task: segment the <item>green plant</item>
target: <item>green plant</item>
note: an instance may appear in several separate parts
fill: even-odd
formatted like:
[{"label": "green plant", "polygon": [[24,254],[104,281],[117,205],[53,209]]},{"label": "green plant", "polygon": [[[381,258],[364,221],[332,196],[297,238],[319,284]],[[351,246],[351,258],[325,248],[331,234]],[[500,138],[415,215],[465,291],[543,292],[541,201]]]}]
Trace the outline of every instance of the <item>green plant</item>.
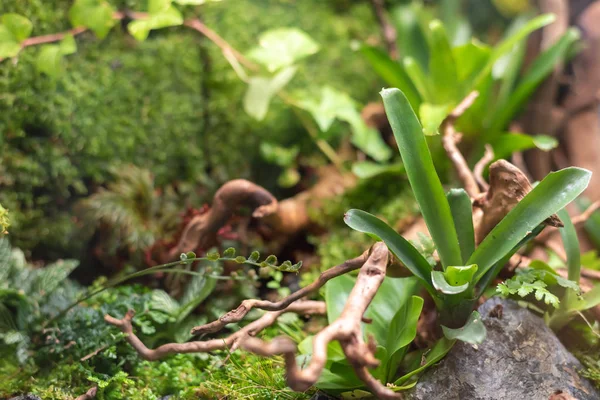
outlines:
[{"label": "green plant", "polygon": [[575,28],[570,29],[553,45],[541,53],[521,75],[520,71],[524,61],[526,40],[532,32],[553,22],[555,18],[550,13],[530,19],[526,14],[516,18],[503,37],[494,47],[470,37],[471,28],[460,14],[444,15],[445,7],[440,7],[445,22],[435,19],[435,12],[418,2],[397,6],[392,15],[399,32],[399,42],[402,58],[397,61],[391,59],[379,49],[368,45],[362,46],[361,51],[373,68],[389,86],[401,88],[419,117],[426,135],[435,135],[441,123],[455,106],[472,91],[479,91],[479,97],[457,122],[457,129],[469,138],[478,135],[481,143],[492,144],[497,159],[505,157],[513,152],[536,147],[547,150],[557,145],[556,139],[546,136],[530,136],[519,133],[508,135],[509,124],[521,111],[536,89],[553,70],[554,66],[569,58],[580,35]]},{"label": "green plant", "polygon": [[[406,376],[410,371],[398,379],[398,371],[416,335],[417,324],[423,305],[423,299],[418,297],[419,285],[416,278],[404,278],[398,279],[386,278],[377,293],[363,317],[371,321],[364,325],[363,331],[366,339],[372,337],[377,343],[376,357],[381,363],[372,373],[374,377],[384,383],[406,382],[412,375]],[[315,386],[328,392],[352,397],[348,390],[352,390],[356,393],[366,390],[346,358],[338,342],[332,342],[328,344],[327,361],[324,371]],[[343,275],[328,282],[325,288],[325,298],[327,306],[327,316],[329,323],[333,323],[340,315],[355,283],[356,279],[347,275]],[[305,359],[311,356],[313,348],[312,341],[313,337],[309,336],[298,346]]]},{"label": "green plant", "polygon": [[434,167],[421,125],[406,96],[399,89],[384,89],[381,94],[400,151],[410,183],[440,258],[441,270],[433,269],[417,249],[382,221],[369,213],[359,210],[349,210],[344,221],[352,228],[384,241],[390,250],[418,279],[434,300],[445,335],[448,339],[459,339],[474,343],[481,342],[485,336],[485,330],[476,311],[472,311],[479,297],[508,260],[522,245],[540,232],[540,225],[544,220],[562,209],[586,188],[590,178],[590,172],[579,168],[569,168],[550,174],[529,193],[502,219],[475,249],[470,202],[465,191],[450,192],[448,197],[466,197],[466,201],[448,201]]},{"label": "green plant", "polygon": [[[563,328],[573,319],[579,315],[586,321],[581,313],[600,304],[600,288],[596,287],[582,294],[578,284],[580,279],[581,261],[580,248],[576,230],[566,210],[561,210],[558,214],[565,225],[560,232],[563,243],[567,256],[567,263],[568,279],[563,278],[557,274],[555,270],[547,264],[538,260],[531,262],[528,269],[518,273],[514,277],[499,285],[497,291],[503,295],[517,295],[524,298],[533,292],[537,301],[544,299],[545,304],[550,304],[554,308],[548,308],[545,313],[545,319],[549,326],[557,331]],[[554,287],[556,292],[561,296],[560,301],[558,296],[548,291],[547,286]],[[563,291],[558,291],[561,287]]]}]

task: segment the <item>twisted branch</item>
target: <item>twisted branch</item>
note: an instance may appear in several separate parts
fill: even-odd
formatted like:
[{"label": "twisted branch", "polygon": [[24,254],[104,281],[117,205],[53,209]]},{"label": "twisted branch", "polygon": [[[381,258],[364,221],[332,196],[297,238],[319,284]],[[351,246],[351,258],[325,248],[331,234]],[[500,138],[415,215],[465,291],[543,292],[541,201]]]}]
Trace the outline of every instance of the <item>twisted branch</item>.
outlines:
[{"label": "twisted branch", "polygon": [[325,283],[334,278],[361,267],[365,262],[369,255],[369,251],[365,251],[361,256],[346,261],[321,273],[318,279],[307,286],[276,302],[265,300],[251,299],[245,300],[235,309],[223,315],[217,320],[207,324],[193,328],[190,334],[194,335],[217,332],[229,324],[239,322],[254,308],[270,311],[276,311],[284,309],[292,304],[296,301],[321,288]]},{"label": "twisted branch", "polygon": [[170,354],[208,352],[216,350],[230,349],[233,350],[244,346],[244,342],[275,322],[280,315],[288,312],[292,312],[305,315],[312,314],[324,314],[326,311],[325,303],[317,301],[301,301],[293,304],[279,311],[269,312],[228,337],[223,339],[213,339],[205,341],[198,341],[182,343],[171,343],[160,346],[155,349],[150,349],[135,335],[131,322],[136,312],[130,309],[121,320],[105,314],[104,320],[108,323],[117,327],[127,335],[126,340],[139,354],[144,359],[150,361],[154,361],[162,358]]}]

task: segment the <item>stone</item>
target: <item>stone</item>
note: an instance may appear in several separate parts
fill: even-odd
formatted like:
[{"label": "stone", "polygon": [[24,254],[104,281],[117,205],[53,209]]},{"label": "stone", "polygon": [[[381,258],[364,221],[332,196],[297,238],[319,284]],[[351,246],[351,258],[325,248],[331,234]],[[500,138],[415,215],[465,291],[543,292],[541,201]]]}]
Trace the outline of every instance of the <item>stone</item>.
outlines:
[{"label": "stone", "polygon": [[483,343],[476,346],[459,341],[442,361],[423,375],[414,389],[407,393],[407,399],[414,400],[442,399],[447,400],[511,400],[515,399],[540,400],[547,400],[556,395],[569,396],[579,400],[587,400],[600,399],[600,395],[588,381],[577,374],[582,367],[581,363],[568,351],[542,319],[513,301],[494,297],[483,304],[479,310],[487,330],[487,337]]},{"label": "stone", "polygon": [[32,394],[24,394],[26,395],[22,395],[14,397],[8,400],[41,400],[39,397]]}]

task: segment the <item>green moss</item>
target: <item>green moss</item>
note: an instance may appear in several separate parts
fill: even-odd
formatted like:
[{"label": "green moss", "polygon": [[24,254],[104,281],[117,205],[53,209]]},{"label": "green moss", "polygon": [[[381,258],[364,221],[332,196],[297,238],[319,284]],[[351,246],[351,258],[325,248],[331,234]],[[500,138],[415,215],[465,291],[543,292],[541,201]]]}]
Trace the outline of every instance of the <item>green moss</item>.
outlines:
[{"label": "green moss", "polygon": [[[236,177],[252,178],[272,189],[275,185],[273,168],[265,168],[258,153],[259,142],[269,139],[284,145],[294,142],[303,143],[302,152],[318,152],[289,108],[276,100],[265,122],[255,122],[243,112],[241,104],[246,85],[237,77],[215,44],[186,28],[170,28],[152,33],[147,41],[139,44],[118,24],[102,42],[89,33],[77,36],[78,52],[65,58],[65,72],[55,80],[39,75],[35,69],[35,60],[40,47],[27,48],[19,55],[18,62],[4,61],[0,73],[0,108],[8,111],[0,114],[0,126],[3,163],[0,167],[0,202],[11,210],[13,216],[12,237],[15,244],[24,249],[44,249],[36,255],[51,258],[77,255],[81,242],[71,239],[77,234],[71,216],[73,202],[109,180],[109,166],[118,163],[132,163],[149,169],[155,175],[158,186],[175,181],[207,184],[213,189],[223,181]],[[361,102],[376,95],[375,78],[362,58],[349,47],[352,39],[365,39],[378,30],[368,4],[330,4],[315,0],[296,2],[284,0],[238,0],[234,2],[213,3],[197,8],[186,8],[186,13],[200,12],[206,24],[244,53],[254,46],[261,31],[283,26],[295,26],[308,32],[321,46],[321,52],[304,61],[289,89],[317,89],[325,83],[347,91]],[[51,5],[41,0],[1,4],[0,13],[17,12],[27,16],[34,24],[33,36],[69,29],[67,13],[72,0],[54,0]],[[144,9],[144,2],[125,0],[112,3],[121,8]]]}]

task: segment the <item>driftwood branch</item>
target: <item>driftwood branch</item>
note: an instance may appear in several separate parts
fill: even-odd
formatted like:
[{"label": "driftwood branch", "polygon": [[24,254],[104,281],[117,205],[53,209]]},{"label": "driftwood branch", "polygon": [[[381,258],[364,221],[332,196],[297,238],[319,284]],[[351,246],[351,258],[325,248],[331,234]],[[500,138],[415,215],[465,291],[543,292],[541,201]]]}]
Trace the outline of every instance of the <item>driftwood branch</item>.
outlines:
[{"label": "driftwood branch", "polygon": [[145,360],[152,361],[160,359],[171,354],[209,352],[214,350],[233,349],[244,347],[244,342],[275,322],[280,315],[289,312],[308,315],[311,314],[324,314],[326,311],[325,303],[317,301],[299,301],[279,311],[269,312],[228,337],[223,339],[213,339],[205,341],[198,341],[182,343],[171,343],[163,345],[155,349],[150,349],[133,333],[132,320],[135,314],[134,310],[129,310],[121,320],[108,315],[105,316],[105,321],[117,327],[127,335],[126,340]]},{"label": "driftwood branch", "polygon": [[95,398],[97,393],[98,388],[95,386],[91,388],[87,391],[87,392],[77,397],[76,400],[91,400]]},{"label": "driftwood branch", "polygon": [[442,143],[447,154],[453,164],[466,192],[473,198],[478,196],[480,193],[475,177],[471,171],[463,155],[457,147],[457,143],[459,143],[461,138],[461,134],[457,132],[454,127],[455,122],[473,103],[480,93],[473,91],[463,99],[445,119],[441,126],[443,133]]},{"label": "driftwood branch", "polygon": [[[106,314],[105,320],[127,334],[126,340],[146,360],[157,360],[169,354],[184,353],[205,352],[222,349],[244,349],[263,356],[283,355],[286,365],[288,385],[294,390],[303,391],[315,384],[322,372],[327,359],[327,346],[331,341],[338,340],[347,358],[359,377],[378,399],[398,399],[402,396],[394,392],[373,377],[367,369],[377,367],[379,362],[375,357],[375,345],[371,339],[365,343],[361,326],[361,322],[366,311],[384,279],[389,261],[389,253],[385,244],[378,242],[367,252],[359,257],[332,269],[327,279],[360,267],[360,271],[355,285],[339,318],[314,336],[311,360],[308,366],[302,369],[296,364],[296,345],[289,338],[279,337],[269,342],[256,338],[256,334],[266,327],[272,325],[280,315],[286,312],[294,312],[304,314],[325,314],[325,306],[324,302],[285,300],[292,303],[284,307],[273,306],[279,310],[268,312],[260,318],[226,338],[184,343],[169,343],[154,349],[148,349],[134,333],[131,321],[135,313],[131,309],[121,320]],[[325,277],[313,284],[312,291],[326,283]]]},{"label": "driftwood branch", "polygon": [[375,15],[381,28],[382,35],[384,40],[387,51],[390,57],[395,60],[399,57],[398,50],[396,42],[397,37],[397,33],[395,28],[390,22],[386,14],[384,0],[371,0],[371,4],[372,4]]},{"label": "driftwood branch", "polygon": [[276,302],[265,300],[252,299],[244,300],[240,306],[224,315],[217,320],[207,324],[193,328],[191,332],[194,335],[216,332],[222,329],[229,324],[239,322],[254,308],[270,311],[275,311],[284,309],[296,301],[318,290],[330,280],[353,270],[359,269],[365,262],[369,255],[369,251],[365,251],[361,256],[346,261],[321,273],[318,279],[307,286]]}]

